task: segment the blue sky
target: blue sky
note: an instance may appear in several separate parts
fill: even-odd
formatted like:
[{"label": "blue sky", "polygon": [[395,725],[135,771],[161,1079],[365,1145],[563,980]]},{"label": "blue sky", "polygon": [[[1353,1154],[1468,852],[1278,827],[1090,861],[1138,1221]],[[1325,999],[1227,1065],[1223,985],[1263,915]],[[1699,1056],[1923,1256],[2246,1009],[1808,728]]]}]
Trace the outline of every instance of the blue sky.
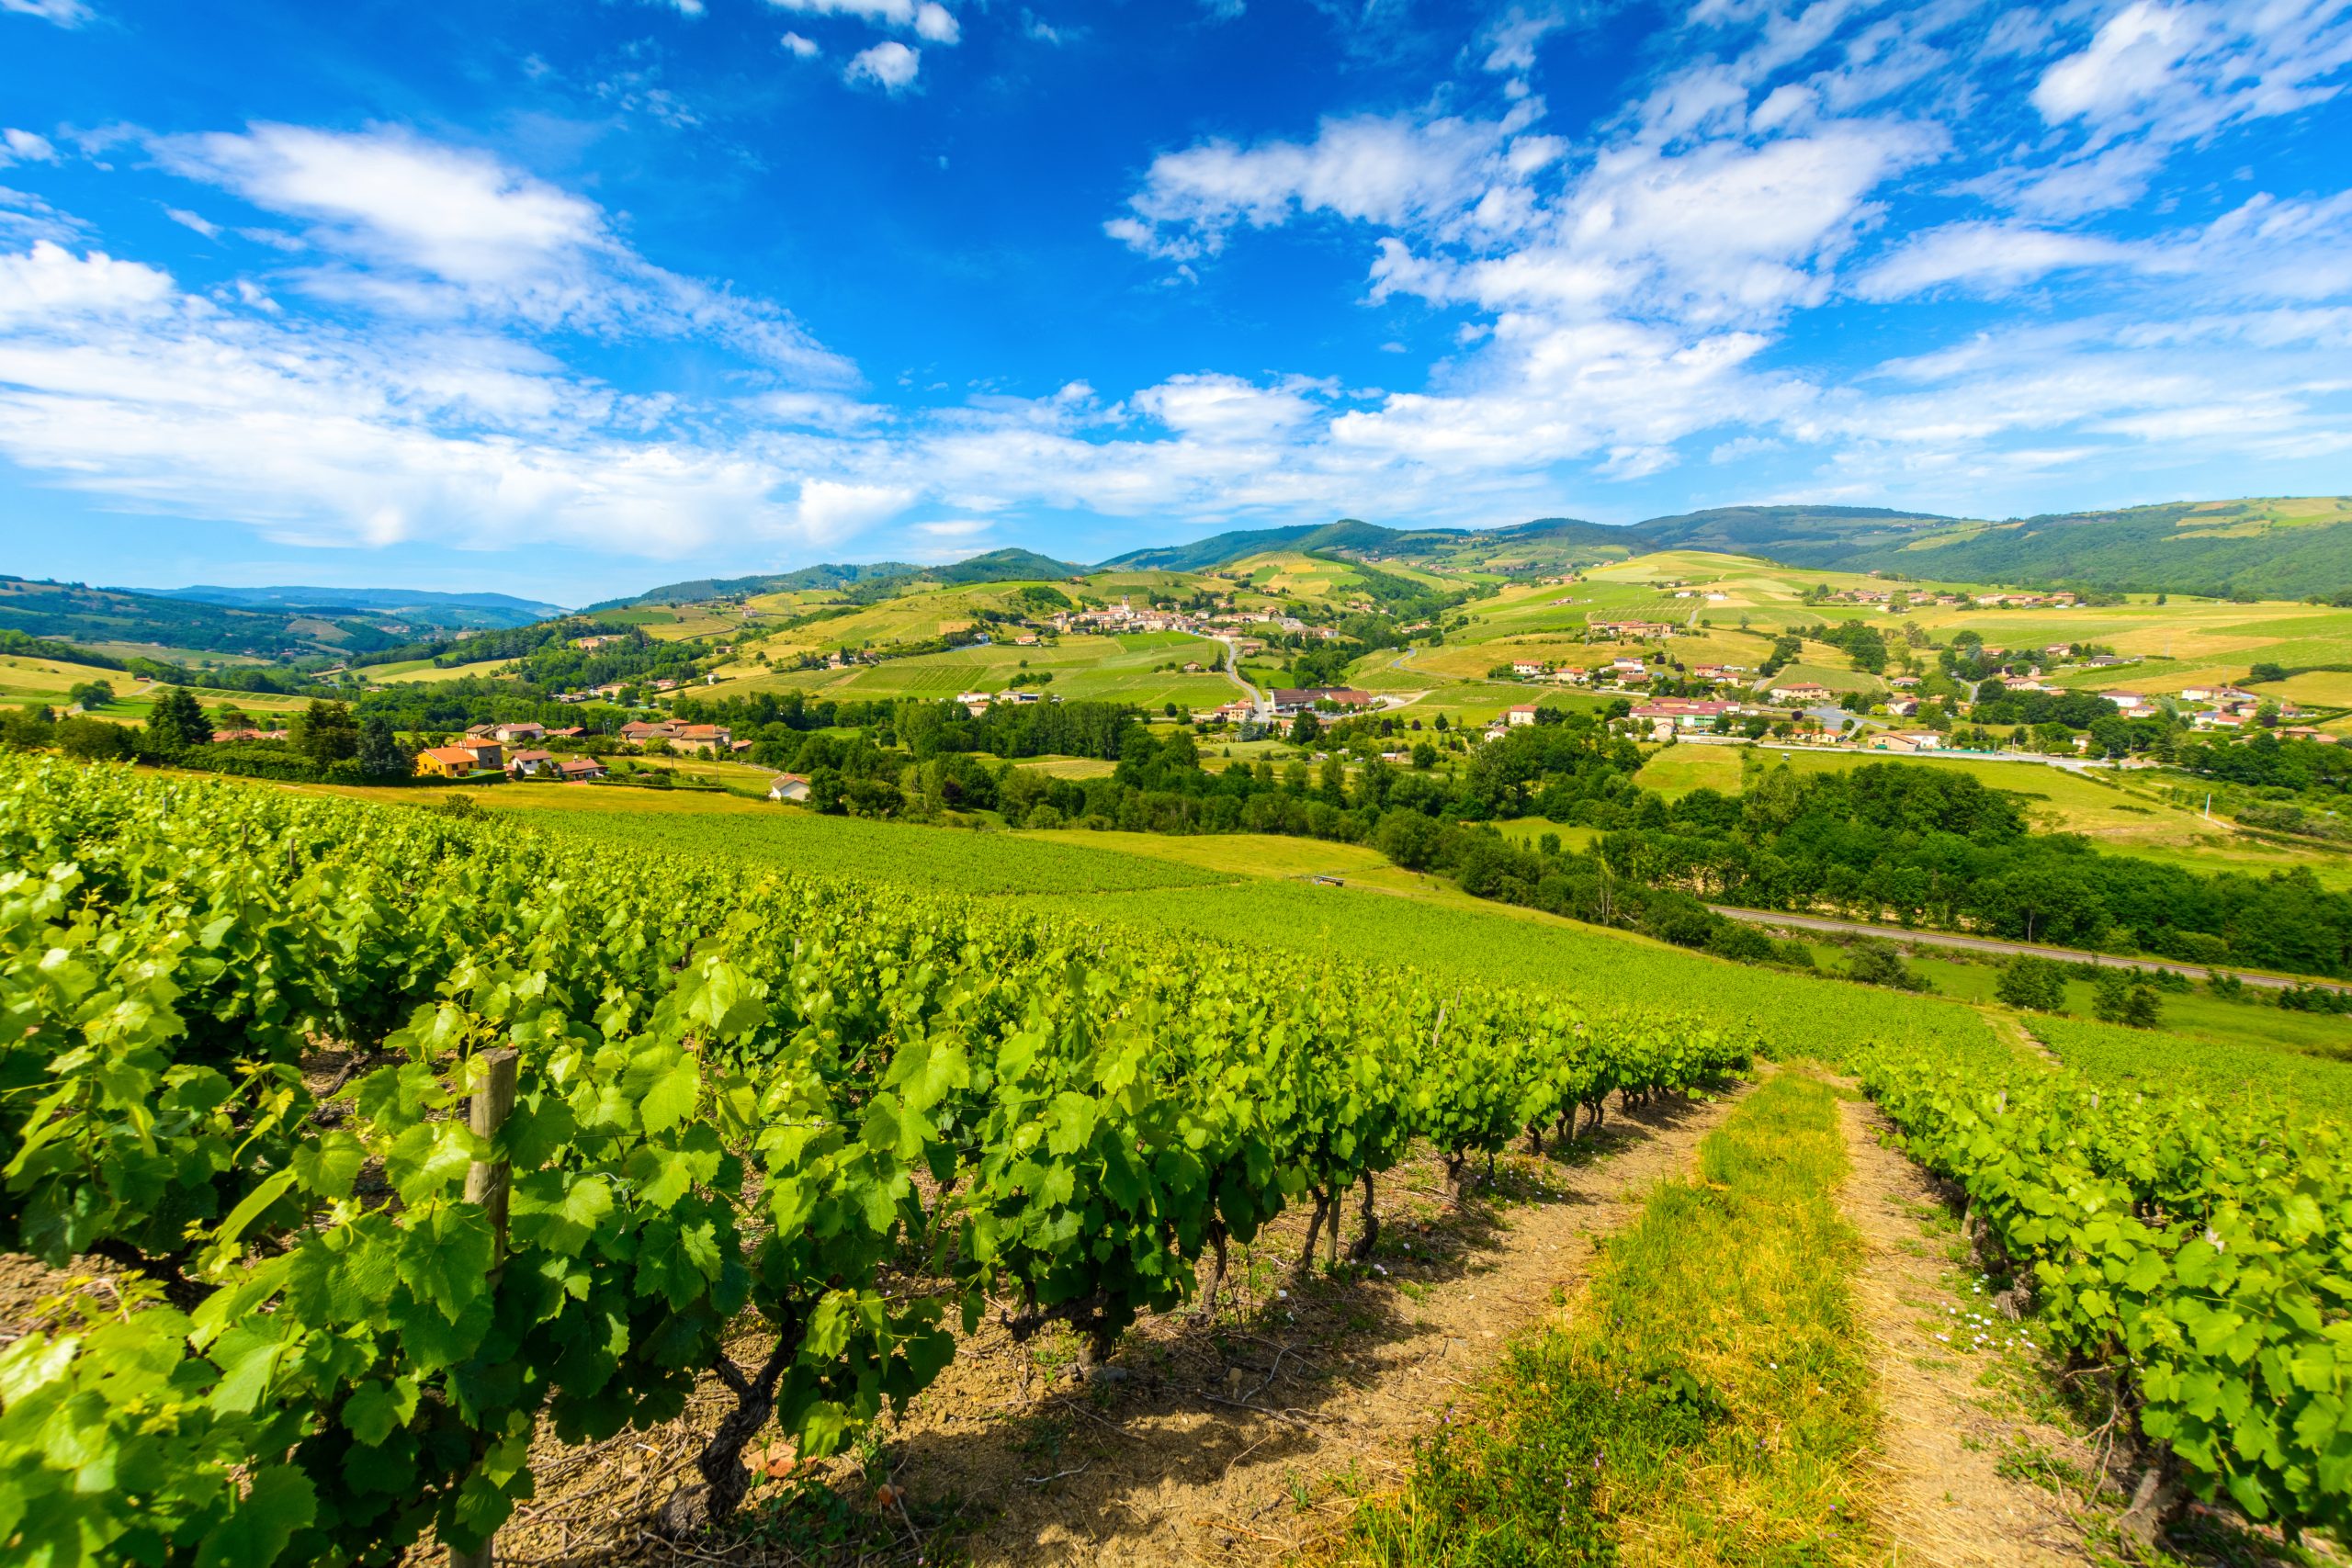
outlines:
[{"label": "blue sky", "polygon": [[777,570],[824,558],[950,558],[1015,543],[1083,560],[1225,528],[1358,516],[1394,525],[1493,525],[1558,513],[1613,522],[1734,502],[1810,499],[1992,516],[2183,497],[2352,491],[2352,0],[1601,4],[1462,6],[1296,0],[570,0],[469,6],[0,0],[0,570],[155,586],[202,581],[497,589],[573,604],[685,576]]}]

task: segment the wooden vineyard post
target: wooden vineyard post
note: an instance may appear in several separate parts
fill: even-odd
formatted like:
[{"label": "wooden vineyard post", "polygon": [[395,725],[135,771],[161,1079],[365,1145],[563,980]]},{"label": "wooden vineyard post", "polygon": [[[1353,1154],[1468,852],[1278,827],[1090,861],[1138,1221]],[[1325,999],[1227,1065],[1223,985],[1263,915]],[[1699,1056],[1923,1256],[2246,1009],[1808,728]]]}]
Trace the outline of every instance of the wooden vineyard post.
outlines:
[{"label": "wooden vineyard post", "polygon": [[[487,1067],[486,1077],[469,1100],[469,1128],[476,1136],[486,1141],[494,1138],[514,1108],[517,1093],[519,1052],[508,1046],[483,1053],[480,1059]],[[474,1161],[469,1166],[464,1190],[465,1201],[483,1205],[492,1229],[492,1279],[494,1282],[505,1258],[508,1219],[509,1168],[503,1161]],[[493,1568],[494,1538],[487,1539],[471,1553],[450,1548],[448,1554],[450,1568]]]}]

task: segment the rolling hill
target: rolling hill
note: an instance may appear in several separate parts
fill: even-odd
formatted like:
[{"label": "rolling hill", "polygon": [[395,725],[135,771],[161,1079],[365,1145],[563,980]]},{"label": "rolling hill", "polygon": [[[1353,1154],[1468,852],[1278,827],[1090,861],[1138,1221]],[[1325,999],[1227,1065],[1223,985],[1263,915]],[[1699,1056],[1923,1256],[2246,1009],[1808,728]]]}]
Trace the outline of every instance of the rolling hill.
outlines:
[{"label": "rolling hill", "polygon": [[856,564],[824,563],[784,573],[690,581],[664,585],[630,597],[602,602],[588,607],[588,612],[665,605],[813,590],[870,590],[900,583],[956,586],[995,581],[1048,581],[1082,575],[1091,569],[1024,549],[1008,547],[945,566],[926,566],[893,561]]},{"label": "rolling hill", "polygon": [[[543,607],[519,599],[498,604],[457,603],[463,599],[504,600],[505,595],[390,594],[402,602],[399,610],[350,603],[355,594],[321,590],[199,590],[163,593],[0,576],[0,626],[32,637],[169,659],[187,656],[255,659],[273,661],[347,658],[452,632],[526,625],[541,618]],[[321,604],[230,604],[196,594],[246,592],[326,595]]]},{"label": "rolling hill", "polygon": [[240,587],[200,585],[174,589],[121,591],[129,592],[248,609],[277,610],[330,615],[360,613],[390,616],[416,626],[456,628],[508,628],[562,615],[564,606],[493,592],[448,592],[417,590],[333,588],[299,586]]},{"label": "rolling hill", "polygon": [[2007,522],[1859,527],[1845,537],[1793,538],[1747,547],[1790,564],[1850,570],[1883,570],[1950,581],[2075,582],[2126,591],[2276,598],[2334,595],[2352,589],[2352,496],[2176,502],[2109,511],[2043,515]]}]

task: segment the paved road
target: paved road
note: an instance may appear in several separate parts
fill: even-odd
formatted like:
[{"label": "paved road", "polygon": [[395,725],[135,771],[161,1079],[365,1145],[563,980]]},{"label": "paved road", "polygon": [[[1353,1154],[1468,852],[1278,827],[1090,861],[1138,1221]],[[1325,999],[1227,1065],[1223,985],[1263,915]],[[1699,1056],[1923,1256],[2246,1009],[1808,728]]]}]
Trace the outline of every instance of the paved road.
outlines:
[{"label": "paved road", "polygon": [[[1723,906],[1709,906],[1722,916],[1747,922],[1875,936],[1899,942],[2011,954],[2023,953],[2067,962],[2121,967],[2166,970],[2199,979],[2216,968],[2239,974],[2248,986],[2283,990],[2295,982],[2285,978],[2232,970],[2229,965],[2208,965],[2144,958],[2132,958],[2045,945],[1883,926],[1826,918]],[[2352,986],[2321,980],[2303,982],[2337,992],[2351,989]]]},{"label": "paved road", "polygon": [[1272,708],[1271,700],[1238,673],[1238,654],[1237,642],[1233,637],[1220,636],[1213,638],[1225,649],[1226,659],[1220,671],[1255,705],[1261,719],[1271,717]]}]

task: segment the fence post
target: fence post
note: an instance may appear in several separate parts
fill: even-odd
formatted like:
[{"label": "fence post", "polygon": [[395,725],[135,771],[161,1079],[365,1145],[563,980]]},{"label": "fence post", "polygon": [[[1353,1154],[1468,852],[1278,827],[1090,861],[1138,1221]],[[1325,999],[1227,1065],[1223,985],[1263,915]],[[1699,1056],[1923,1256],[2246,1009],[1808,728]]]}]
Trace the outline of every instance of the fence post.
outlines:
[{"label": "fence post", "polygon": [[[469,1100],[469,1122],[471,1132],[482,1140],[493,1139],[513,1110],[517,1093],[519,1052],[509,1046],[484,1052],[478,1059],[487,1066],[487,1075]],[[464,1190],[465,1201],[483,1205],[493,1231],[493,1248],[491,1277],[493,1283],[505,1259],[508,1220],[509,1168],[503,1161],[474,1161],[469,1166]],[[464,1552],[452,1546],[448,1551],[449,1568],[493,1568],[494,1538],[485,1540],[474,1552]]]}]

